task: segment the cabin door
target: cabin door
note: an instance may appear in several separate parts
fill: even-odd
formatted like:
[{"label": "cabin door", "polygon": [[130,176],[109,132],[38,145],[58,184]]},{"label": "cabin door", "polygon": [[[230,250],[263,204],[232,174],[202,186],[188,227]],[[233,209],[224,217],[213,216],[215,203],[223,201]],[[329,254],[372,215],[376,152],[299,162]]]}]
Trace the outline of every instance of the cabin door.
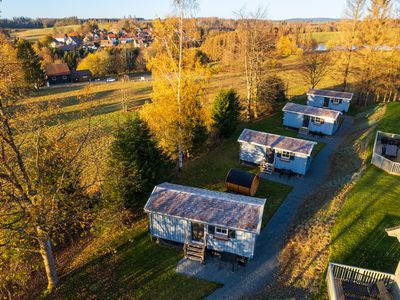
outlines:
[{"label": "cabin door", "polygon": [[325,107],[329,107],[329,105],[330,99],[326,97],[325,96],[323,106]]},{"label": "cabin door", "polygon": [[192,223],[191,230],[192,241],[201,242],[203,242],[204,236],[204,224],[196,223]]},{"label": "cabin door", "polygon": [[267,148],[266,151],[266,162],[270,164],[273,164],[274,163],[274,159],[275,151],[273,149],[269,148]]},{"label": "cabin door", "polygon": [[304,115],[303,118],[303,127],[304,127],[308,128],[310,123],[310,116],[306,115]]}]

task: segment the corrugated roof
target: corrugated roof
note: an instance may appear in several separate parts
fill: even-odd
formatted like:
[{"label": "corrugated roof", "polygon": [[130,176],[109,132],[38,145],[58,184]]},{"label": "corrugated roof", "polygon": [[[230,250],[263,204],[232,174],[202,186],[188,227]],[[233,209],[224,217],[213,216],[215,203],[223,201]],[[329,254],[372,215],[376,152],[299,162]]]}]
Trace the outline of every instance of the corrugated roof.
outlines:
[{"label": "corrugated roof", "polygon": [[307,93],[307,95],[311,95],[324,97],[335,98],[346,100],[352,100],[354,94],[352,93],[335,91],[331,90],[326,90],[310,89]]},{"label": "corrugated roof", "polygon": [[145,212],[157,213],[190,220],[233,229],[246,231],[259,234],[261,227],[263,211],[266,199],[262,199],[195,188],[167,183],[164,183],[155,187],[145,207]]},{"label": "corrugated roof", "polygon": [[47,76],[55,76],[66,75],[70,75],[71,73],[69,68],[67,64],[63,63],[65,64],[47,64],[45,67],[45,69]]},{"label": "corrugated roof", "polygon": [[244,129],[237,142],[245,142],[264,146],[276,149],[298,153],[307,155],[311,155],[311,154],[316,143],[314,142],[300,139],[289,137],[272,134],[248,129]]},{"label": "corrugated roof", "polygon": [[332,110],[315,107],[302,105],[294,103],[288,102],[283,109],[284,112],[290,112],[295,113],[312,116],[326,118],[334,119],[335,120],[342,114],[341,112]]}]

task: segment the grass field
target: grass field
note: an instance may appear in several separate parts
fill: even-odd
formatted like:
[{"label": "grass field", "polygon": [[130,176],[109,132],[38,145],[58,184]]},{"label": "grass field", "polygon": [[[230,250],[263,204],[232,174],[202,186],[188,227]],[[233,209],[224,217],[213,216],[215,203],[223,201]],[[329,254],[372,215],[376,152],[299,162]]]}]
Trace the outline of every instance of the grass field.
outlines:
[{"label": "grass field", "polygon": [[[400,225],[400,177],[390,175],[375,167],[370,165],[363,176],[355,186],[351,192],[342,210],[332,231],[331,256],[331,261],[341,263],[372,269],[393,273],[398,263],[400,255],[400,245],[397,239],[387,236],[385,229],[391,227]],[[378,125],[378,129],[390,132],[400,133],[400,103],[389,103],[385,115]]]}]

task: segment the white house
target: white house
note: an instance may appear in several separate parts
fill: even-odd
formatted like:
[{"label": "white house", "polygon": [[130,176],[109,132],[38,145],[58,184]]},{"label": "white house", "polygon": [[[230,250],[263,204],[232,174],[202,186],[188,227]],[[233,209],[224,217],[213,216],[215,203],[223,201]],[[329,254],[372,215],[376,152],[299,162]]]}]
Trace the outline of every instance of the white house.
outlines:
[{"label": "white house", "polygon": [[256,239],[260,233],[264,208],[266,200],[252,197],[195,188],[167,183],[163,183],[155,187],[144,208],[149,217],[149,228],[151,236],[160,239],[171,241],[185,245],[185,253],[187,258],[204,262],[206,249],[218,252],[228,252],[246,260],[253,257]]},{"label": "white house", "polygon": [[352,101],[354,94],[352,93],[327,90],[310,89],[307,93],[308,98],[307,105],[317,107],[323,108],[327,108],[338,111],[347,112],[349,111],[351,101]]},{"label": "white house", "polygon": [[265,169],[266,172],[271,173],[275,170],[288,170],[298,174],[305,175],[310,167],[312,160],[312,154],[315,144],[317,143],[300,139],[283,136],[262,132],[246,129],[245,128],[238,140],[240,144],[240,161],[243,163],[261,166]]},{"label": "white house", "polygon": [[284,115],[283,121],[283,125],[288,127],[300,129],[300,133],[314,133],[328,135],[332,135],[336,132],[339,127],[339,122],[342,115],[341,112],[329,109],[325,109],[311,106],[306,106],[290,102],[285,105],[283,109]]}]

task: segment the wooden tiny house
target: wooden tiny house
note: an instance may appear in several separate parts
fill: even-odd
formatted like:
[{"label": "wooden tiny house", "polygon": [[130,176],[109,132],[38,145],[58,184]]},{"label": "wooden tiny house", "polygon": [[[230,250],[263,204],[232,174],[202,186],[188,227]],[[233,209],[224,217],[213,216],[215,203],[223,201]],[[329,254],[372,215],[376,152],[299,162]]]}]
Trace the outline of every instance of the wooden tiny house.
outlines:
[{"label": "wooden tiny house", "polygon": [[236,169],[231,169],[228,174],[226,180],[226,188],[230,191],[241,194],[249,196],[254,196],[257,192],[260,181],[259,175],[251,173]]},{"label": "wooden tiny house", "polygon": [[283,109],[284,115],[283,121],[283,125],[288,127],[293,128],[299,129],[300,132],[306,134],[310,132],[315,133],[326,135],[332,135],[336,132],[339,127],[339,122],[342,115],[341,112],[329,109],[325,109],[311,106],[307,106],[289,102],[285,106]]},{"label": "wooden tiny house", "polygon": [[246,259],[253,257],[256,239],[260,233],[263,213],[266,199],[262,199],[184,186],[164,183],[155,187],[144,208],[149,217],[149,228],[151,236],[156,238],[184,244],[185,256],[190,259],[204,262],[206,249],[218,252],[228,252]]},{"label": "wooden tiny house", "polygon": [[308,100],[306,105],[317,107],[330,109],[343,112],[349,112],[351,102],[353,98],[353,93],[333,91],[331,90],[324,90],[310,89],[307,93]]}]

